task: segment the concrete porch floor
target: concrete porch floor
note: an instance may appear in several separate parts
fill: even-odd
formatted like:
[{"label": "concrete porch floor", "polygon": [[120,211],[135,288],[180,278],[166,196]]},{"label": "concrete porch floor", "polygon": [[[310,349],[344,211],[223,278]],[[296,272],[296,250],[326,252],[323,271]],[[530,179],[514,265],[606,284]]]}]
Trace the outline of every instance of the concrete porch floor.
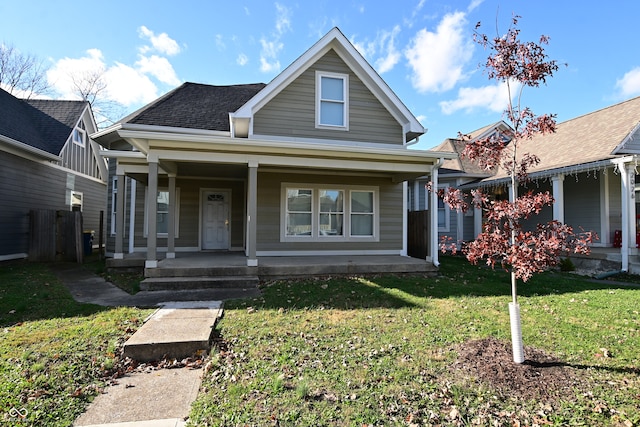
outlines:
[{"label": "concrete porch floor", "polygon": [[[176,258],[164,258],[164,254],[159,254],[158,268],[145,269],[145,277],[226,276],[257,276],[261,279],[329,275],[374,274],[390,273],[401,274],[432,274],[437,272],[437,268],[430,262],[420,259],[396,255],[287,256],[267,257],[258,257],[258,267],[247,267],[247,257],[241,252],[184,252],[176,254]],[[124,268],[144,268],[145,254],[141,253],[125,254],[124,259],[107,259],[107,268],[113,269]]]}]

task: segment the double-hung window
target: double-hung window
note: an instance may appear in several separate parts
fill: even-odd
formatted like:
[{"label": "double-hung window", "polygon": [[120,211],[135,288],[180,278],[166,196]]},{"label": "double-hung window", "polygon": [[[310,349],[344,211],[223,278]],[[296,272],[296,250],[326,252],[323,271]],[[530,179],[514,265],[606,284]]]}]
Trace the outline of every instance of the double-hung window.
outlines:
[{"label": "double-hung window", "polygon": [[[156,229],[157,237],[167,237],[168,233],[169,209],[170,209],[169,192],[167,188],[158,189],[156,201]],[[180,192],[179,188],[176,188],[176,200],[173,202],[175,215],[175,238],[179,237],[179,208]],[[144,232],[144,236],[147,237],[148,233],[148,222],[147,215],[145,215]],[[147,210],[147,197],[145,191],[145,213]]]},{"label": "double-hung window", "polygon": [[285,184],[283,188],[281,241],[350,241],[369,240],[378,241],[378,188],[354,186],[335,187],[319,185],[307,185]]},{"label": "double-hung window", "polygon": [[316,72],[316,127],[321,128],[344,130],[348,130],[348,75],[342,74],[323,72]]}]

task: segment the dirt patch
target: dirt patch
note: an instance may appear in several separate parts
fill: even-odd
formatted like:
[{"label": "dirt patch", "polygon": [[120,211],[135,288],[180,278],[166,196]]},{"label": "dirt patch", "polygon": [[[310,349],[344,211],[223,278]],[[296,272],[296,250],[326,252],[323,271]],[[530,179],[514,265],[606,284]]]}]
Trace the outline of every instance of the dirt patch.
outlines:
[{"label": "dirt patch", "polygon": [[458,349],[458,358],[451,368],[453,374],[462,376],[466,380],[484,383],[506,398],[520,398],[526,400],[536,400],[551,403],[558,398],[566,400],[575,394],[575,390],[582,388],[584,380],[582,374],[578,370],[538,349],[525,347],[525,362],[521,364],[513,363],[511,344],[492,338],[464,342]]}]

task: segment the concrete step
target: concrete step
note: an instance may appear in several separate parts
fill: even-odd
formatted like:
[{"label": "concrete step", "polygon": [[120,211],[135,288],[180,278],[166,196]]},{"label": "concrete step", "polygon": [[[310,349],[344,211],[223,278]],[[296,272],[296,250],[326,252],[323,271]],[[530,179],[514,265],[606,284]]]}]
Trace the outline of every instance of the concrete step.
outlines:
[{"label": "concrete step", "polygon": [[143,362],[162,360],[164,358],[174,358],[180,360],[193,355],[199,351],[209,351],[211,347],[211,341],[216,322],[223,314],[221,301],[187,301],[185,302],[167,302],[151,316],[127,341],[124,345],[124,356]]},{"label": "concrete step", "polygon": [[175,290],[217,289],[220,288],[257,288],[260,279],[256,276],[212,276],[194,277],[190,276],[188,277],[153,277],[144,279],[140,284],[140,289],[144,291]]},{"label": "concrete step", "polygon": [[248,276],[256,274],[256,267],[236,266],[216,266],[214,267],[170,267],[148,268],[144,270],[145,277],[151,278],[154,277],[198,277],[221,276]]}]

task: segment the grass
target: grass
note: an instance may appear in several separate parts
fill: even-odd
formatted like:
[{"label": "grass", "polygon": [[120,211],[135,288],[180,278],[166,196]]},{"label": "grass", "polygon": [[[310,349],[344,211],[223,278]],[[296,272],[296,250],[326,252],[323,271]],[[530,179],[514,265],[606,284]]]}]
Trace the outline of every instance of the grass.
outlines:
[{"label": "grass", "polygon": [[260,299],[227,302],[224,319],[218,324],[219,351],[213,353],[212,367],[204,383],[204,390],[192,407],[191,425],[229,426],[254,425],[304,426],[471,425],[637,425],[640,421],[640,380],[637,369],[640,364],[640,289],[609,283],[593,283],[566,273],[546,273],[519,287],[524,344],[541,349],[563,361],[585,380],[586,388],[554,401],[552,405],[504,395],[472,378],[461,379],[449,369],[456,359],[458,346],[468,341],[488,337],[510,341],[508,308],[510,289],[507,273],[468,265],[463,259],[444,257],[439,278],[380,277],[376,278],[322,279],[299,282],[280,281],[267,284]]},{"label": "grass", "polygon": [[[640,424],[640,288],[607,282],[594,283],[568,273],[551,272],[536,277],[519,289],[525,345],[545,350],[567,364],[587,385],[550,403],[507,396],[474,378],[457,376],[452,371],[460,346],[472,339],[495,337],[509,342],[510,285],[506,273],[472,266],[461,259],[444,256],[439,277],[322,278],[305,281],[276,281],[265,284],[261,298],[226,302],[224,319],[218,324],[216,342],[199,397],[192,407],[190,425],[216,426],[273,425],[287,426],[522,425],[608,425],[631,426]],[[109,309],[75,302],[44,264],[5,263],[0,266],[0,425],[69,426],[102,386],[104,372],[117,364],[118,351],[126,336],[134,331],[150,311],[130,308]]]},{"label": "grass", "polygon": [[92,255],[85,260],[84,264],[85,268],[102,277],[107,281],[113,284],[128,293],[133,295],[140,291],[140,284],[144,277],[143,273],[141,271],[137,272],[125,271],[121,272],[117,271],[108,272],[105,266],[105,262],[96,255]]},{"label": "grass", "polygon": [[0,425],[25,426],[70,426],[103,385],[103,374],[114,366],[118,351],[125,337],[138,327],[149,311],[130,308],[109,309],[89,304],[80,304],[74,301],[66,289],[49,270],[46,265],[21,262],[0,264]]}]

